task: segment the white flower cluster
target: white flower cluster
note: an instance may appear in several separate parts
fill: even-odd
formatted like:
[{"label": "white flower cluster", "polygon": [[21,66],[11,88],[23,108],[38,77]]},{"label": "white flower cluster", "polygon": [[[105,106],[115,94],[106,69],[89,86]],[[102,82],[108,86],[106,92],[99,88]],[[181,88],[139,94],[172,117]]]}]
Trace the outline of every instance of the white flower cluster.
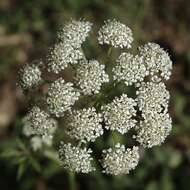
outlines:
[{"label": "white flower cluster", "polygon": [[137,121],[132,117],[136,116],[136,112],[135,107],[137,104],[134,99],[130,98],[125,94],[124,93],[121,97],[117,97],[110,103],[104,106],[102,106],[102,110],[105,122],[106,128],[106,129],[115,130],[116,130],[122,134],[127,133],[131,128],[135,127]]},{"label": "white flower cluster", "polygon": [[34,106],[29,112],[24,119],[24,124],[23,133],[27,136],[32,136],[31,140],[32,148],[35,150],[37,150],[41,148],[43,143],[44,144],[50,146],[52,143],[53,136],[56,130],[57,126],[57,121],[50,117],[50,115],[36,106]]},{"label": "white flower cluster", "polygon": [[85,109],[85,108],[81,110],[75,110],[71,113],[70,114],[68,119],[68,123],[66,127],[67,134],[72,138],[76,139],[83,142],[94,141],[95,141],[95,139],[103,134],[103,129],[101,124],[102,120],[102,115],[96,113],[96,109],[93,107],[91,108]]},{"label": "white flower cluster", "polygon": [[143,46],[140,46],[139,49],[139,53],[144,59],[144,64],[145,64],[150,75],[157,75],[162,77],[167,80],[170,78],[172,67],[172,62],[167,52],[162,49],[158,44],[154,43],[148,43]]},{"label": "white flower cluster", "polygon": [[103,65],[99,64],[99,62],[95,60],[91,60],[88,62],[83,61],[78,67],[76,71],[76,76],[75,81],[76,79],[76,85],[79,86],[82,91],[83,94],[86,95],[90,95],[99,93],[100,90],[103,83],[105,83],[109,82],[109,77],[105,72],[105,65]]},{"label": "white flower cluster", "polygon": [[140,86],[136,93],[137,93],[137,100],[139,109],[142,113],[142,116],[144,120],[142,120],[137,128],[137,134],[135,137],[138,142],[144,147],[150,148],[153,146],[159,145],[164,142],[164,141],[169,134],[171,130],[172,126],[172,122],[170,117],[168,113],[168,106],[170,95],[166,88],[165,84],[162,82],[155,83],[153,82],[143,82]]},{"label": "white flower cluster", "polygon": [[53,48],[52,47],[50,53],[48,56],[48,70],[54,72],[54,73],[58,73],[63,70],[67,67],[69,63],[72,64],[77,64],[79,60],[80,60],[83,58],[83,54],[81,50],[79,49],[74,49],[71,45],[66,43],[61,42],[57,44],[55,44]]},{"label": "white flower cluster", "polygon": [[155,114],[160,113],[166,113],[168,110],[168,106],[170,95],[166,88],[165,84],[162,82],[157,83],[151,82],[142,82],[138,90],[136,91],[137,97],[138,106],[140,111],[142,112],[142,116],[145,120],[149,118],[154,118]]},{"label": "white flower cluster", "polygon": [[132,150],[131,148],[127,148],[127,150],[124,145],[120,145],[119,143],[117,144],[116,144],[114,148],[110,148],[106,150],[103,150],[103,154],[102,165],[104,169],[104,171],[103,172],[108,174],[115,175],[119,175],[128,174],[130,170],[132,170],[138,165],[139,159],[139,148],[135,146],[133,146]]},{"label": "white flower cluster", "polygon": [[58,73],[63,70],[69,65],[67,64],[77,64],[84,56],[81,47],[82,43],[85,42],[86,39],[93,25],[89,22],[81,20],[80,21],[72,20],[62,28],[58,34],[58,38],[59,42],[55,44],[53,48],[51,48],[50,53],[48,56],[48,70],[51,72]]},{"label": "white flower cluster", "polygon": [[71,106],[73,106],[75,102],[76,101],[77,101],[80,95],[80,93],[74,88],[72,83],[68,82],[66,83],[63,78],[59,78],[59,79],[55,81],[51,84],[50,85],[46,100],[47,102],[49,111],[57,117],[61,117],[63,116],[65,111],[70,110]]},{"label": "white flower cluster", "polygon": [[[64,122],[63,134],[68,136],[67,140],[74,142],[62,143],[59,148],[59,156],[64,168],[76,173],[88,173],[95,170],[92,163],[93,159],[91,155],[93,151],[88,147],[94,147],[92,144],[99,138],[101,142],[104,135],[110,134],[110,138],[113,132],[109,133],[108,130],[120,132],[116,135],[121,135],[125,134],[131,130],[132,136],[139,145],[128,148],[116,142],[114,146],[102,151],[102,159],[100,160],[104,173],[114,175],[120,175],[127,174],[136,167],[139,161],[139,148],[150,148],[157,145],[161,145],[169,134],[172,128],[172,122],[168,112],[168,107],[170,95],[163,81],[168,80],[171,74],[172,64],[170,57],[158,44],[152,43],[148,43],[138,48],[138,52],[134,55],[126,51],[121,53],[114,66],[108,63],[102,64],[96,59],[87,59],[83,51],[82,46],[89,34],[92,28],[92,23],[82,20],[72,20],[64,26],[58,34],[58,40],[55,45],[51,48],[48,57],[48,64],[43,66],[41,71],[39,65],[28,65],[21,71],[20,80],[20,86],[24,89],[32,88],[37,85],[42,81],[43,92],[42,96],[38,97],[40,101],[45,99],[45,103],[42,110],[40,105],[35,105],[25,118],[23,131],[26,136],[30,136],[31,144],[34,150],[43,149],[44,145],[52,145],[53,138],[58,123]],[[104,25],[100,29],[98,33],[98,38],[99,44],[103,44],[110,45],[117,48],[131,48],[133,40],[133,35],[131,29],[114,19],[105,21]],[[66,82],[63,78],[64,72],[61,72],[70,65],[72,66],[71,73],[70,82]],[[131,90],[131,97],[128,96],[127,90]],[[55,121],[51,115],[55,116],[59,122]],[[107,68],[110,71],[109,76],[106,72]],[[109,50],[108,58],[112,57]],[[51,72],[47,77],[47,71]],[[41,91],[35,91],[37,95]],[[52,81],[49,85],[48,81]]]},{"label": "white flower cluster", "polygon": [[114,80],[120,81],[124,81],[127,86],[130,85],[134,84],[138,82],[142,82],[143,81],[145,76],[147,76],[148,73],[144,64],[143,63],[143,57],[138,55],[135,56],[129,53],[122,53],[116,62],[117,63],[115,67],[113,69],[113,74]]},{"label": "white flower cluster", "polygon": [[70,22],[66,24],[58,34],[58,39],[63,42],[69,44],[73,47],[76,48],[80,48],[82,44],[86,39],[88,37],[90,30],[91,32],[92,27],[92,23],[91,23],[87,21],[81,20],[77,21],[75,20],[71,20]]},{"label": "white flower cluster", "polygon": [[27,64],[25,67],[20,70],[20,78],[19,76],[20,80],[19,83],[20,87],[24,90],[34,87],[40,83],[41,79],[41,72],[39,66],[34,64],[30,65]]},{"label": "white flower cluster", "polygon": [[114,20],[109,20],[105,21],[104,25],[101,27],[98,33],[98,38],[99,44],[106,44],[110,45],[114,47],[116,47],[125,48],[123,47],[131,48],[131,44],[133,41],[133,37],[131,29],[125,25],[118,21]]},{"label": "white flower cluster", "polygon": [[170,117],[169,114],[158,113],[154,115],[154,118],[149,118],[148,120],[140,121],[140,124],[137,130],[137,135],[133,137],[144,147],[150,148],[153,146],[159,145],[164,142],[164,141],[169,134],[172,128],[172,122]]},{"label": "white flower cluster", "polygon": [[91,163],[93,159],[91,156],[92,151],[93,150],[84,148],[84,149],[78,147],[72,146],[69,142],[68,144],[64,144],[62,141],[59,150],[59,156],[61,160],[64,167],[65,168],[73,172],[82,173],[88,173],[95,170]]},{"label": "white flower cluster", "polygon": [[32,128],[33,134],[42,136],[42,137],[47,135],[48,136],[52,136],[52,135],[55,131],[57,123],[56,122],[54,119],[50,118],[50,115],[36,106],[34,106],[30,111],[26,117],[25,120],[26,124]]}]

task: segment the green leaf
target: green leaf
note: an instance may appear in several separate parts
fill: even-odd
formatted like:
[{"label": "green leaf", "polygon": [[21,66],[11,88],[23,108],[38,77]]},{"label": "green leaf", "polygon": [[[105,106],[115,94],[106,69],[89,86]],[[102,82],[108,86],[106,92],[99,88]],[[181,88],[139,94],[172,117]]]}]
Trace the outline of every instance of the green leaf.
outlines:
[{"label": "green leaf", "polygon": [[164,190],[173,190],[174,188],[172,182],[171,175],[170,177],[169,171],[165,170],[162,176],[161,183],[161,189]]},{"label": "green leaf", "polygon": [[156,182],[157,181],[152,181],[146,186],[145,190],[159,190],[158,185]]},{"label": "green leaf", "polygon": [[40,172],[41,171],[41,167],[37,160],[33,159],[35,158],[30,158],[29,160],[31,165],[35,171]]},{"label": "green leaf", "polygon": [[177,168],[180,164],[182,161],[182,156],[180,152],[176,150],[173,150],[173,152],[169,151],[171,152],[170,157],[168,163],[169,167],[172,168]]},{"label": "green leaf", "polygon": [[22,177],[25,171],[26,167],[24,163],[22,164],[20,164],[18,168],[17,175],[17,180],[20,180]]},{"label": "green leaf", "polygon": [[18,156],[18,151],[13,149],[6,149],[8,150],[4,150],[0,155],[0,157],[5,158],[15,157]]}]

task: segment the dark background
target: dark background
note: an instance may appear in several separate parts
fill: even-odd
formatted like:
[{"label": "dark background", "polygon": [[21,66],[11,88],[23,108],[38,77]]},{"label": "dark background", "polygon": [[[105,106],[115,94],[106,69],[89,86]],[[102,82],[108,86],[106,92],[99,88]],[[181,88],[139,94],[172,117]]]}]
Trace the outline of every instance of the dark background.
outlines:
[{"label": "dark background", "polygon": [[[153,148],[144,152],[144,155],[138,167],[128,175],[117,177],[110,177],[97,173],[86,175],[77,175],[75,178],[75,189],[83,190],[81,189],[103,190],[108,189],[121,190],[125,189],[130,190],[190,190],[190,0],[0,0],[0,148],[2,152],[6,149],[17,150],[19,142],[15,141],[18,131],[14,129],[19,126],[19,122],[27,110],[27,103],[20,91],[16,86],[17,74],[19,68],[25,63],[45,56],[49,46],[51,46],[55,40],[55,33],[59,25],[71,18],[84,18],[94,23],[95,26],[100,26],[104,19],[115,18],[128,25],[132,28],[136,41],[134,46],[150,41],[158,43],[169,52],[174,63],[172,78],[166,83],[171,94],[170,111],[173,121],[173,128],[172,133],[163,146]],[[18,180],[18,170],[19,164],[14,162],[17,157],[13,155],[0,157],[0,189],[7,190],[21,189],[54,190],[69,189],[69,179],[67,173],[59,169],[51,163],[48,164],[48,170],[39,171],[38,163],[34,164],[33,168],[29,166],[23,173],[21,168],[19,171],[24,174]],[[92,52],[93,42],[92,45],[86,48],[89,55],[98,55],[100,53],[95,46]]]}]

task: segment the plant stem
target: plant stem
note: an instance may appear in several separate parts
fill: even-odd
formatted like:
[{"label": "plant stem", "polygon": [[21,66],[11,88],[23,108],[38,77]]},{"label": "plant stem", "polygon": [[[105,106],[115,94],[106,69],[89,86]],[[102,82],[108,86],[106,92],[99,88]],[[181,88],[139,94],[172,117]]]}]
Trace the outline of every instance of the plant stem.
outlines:
[{"label": "plant stem", "polygon": [[69,186],[69,190],[76,190],[75,176],[76,175],[72,172],[69,172],[68,175]]},{"label": "plant stem", "polygon": [[112,47],[109,47],[107,54],[108,57],[111,55]]}]

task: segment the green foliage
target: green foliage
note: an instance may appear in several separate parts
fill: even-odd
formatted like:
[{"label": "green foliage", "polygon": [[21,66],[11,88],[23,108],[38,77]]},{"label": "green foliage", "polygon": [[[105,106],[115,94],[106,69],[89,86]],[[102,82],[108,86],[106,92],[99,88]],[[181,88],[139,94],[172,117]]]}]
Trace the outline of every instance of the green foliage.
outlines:
[{"label": "green foliage", "polygon": [[14,139],[9,139],[9,141],[2,143],[0,149],[1,147],[1,151],[0,158],[9,163],[9,167],[13,168],[15,167],[17,171],[17,178],[18,180],[21,179],[21,178],[27,170],[29,168],[37,172],[40,172],[41,168],[40,169],[40,165],[36,159],[36,158],[33,157],[29,151],[28,148],[21,139],[16,138]]}]

